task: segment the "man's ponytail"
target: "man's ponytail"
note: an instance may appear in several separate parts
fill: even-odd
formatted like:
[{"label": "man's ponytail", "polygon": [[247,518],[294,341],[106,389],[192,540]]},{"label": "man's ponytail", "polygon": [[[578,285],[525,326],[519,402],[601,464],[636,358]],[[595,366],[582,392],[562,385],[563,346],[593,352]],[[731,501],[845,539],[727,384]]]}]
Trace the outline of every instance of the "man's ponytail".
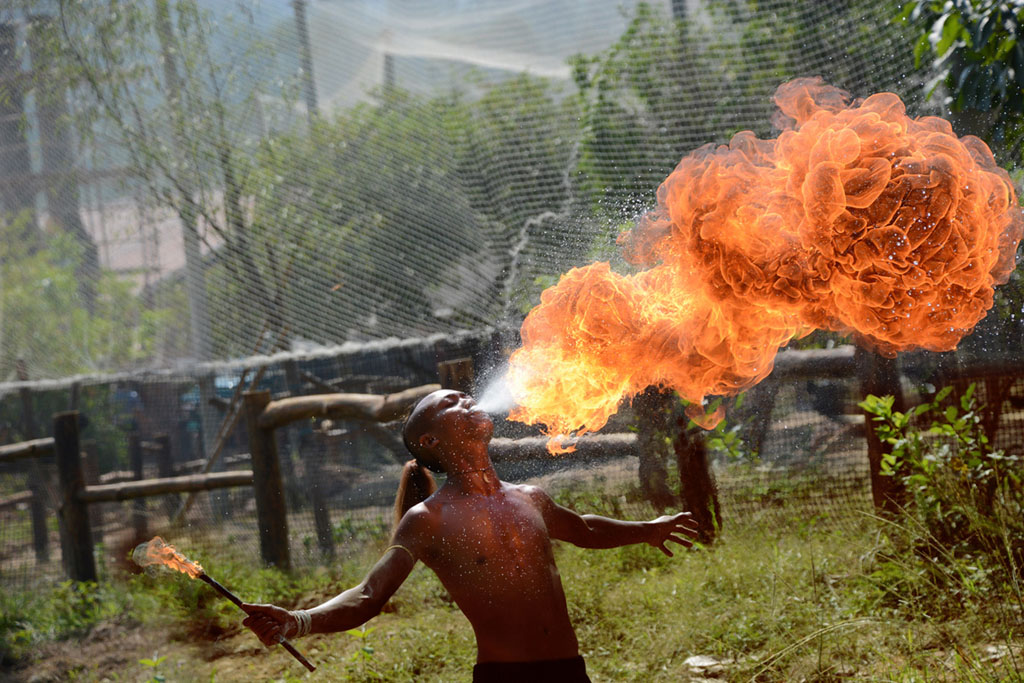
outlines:
[{"label": "man's ponytail", "polygon": [[428,498],[436,489],[436,483],[429,471],[413,459],[406,462],[402,472],[396,496],[394,510],[395,515],[394,526],[396,528],[404,515],[409,509]]}]

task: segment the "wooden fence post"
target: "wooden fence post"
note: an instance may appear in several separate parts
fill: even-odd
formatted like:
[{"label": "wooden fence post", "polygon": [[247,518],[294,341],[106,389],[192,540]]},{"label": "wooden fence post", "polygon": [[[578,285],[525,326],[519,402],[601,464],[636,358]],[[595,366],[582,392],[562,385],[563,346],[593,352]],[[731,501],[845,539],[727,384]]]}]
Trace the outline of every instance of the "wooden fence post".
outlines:
[{"label": "wooden fence post", "polygon": [[323,467],[323,460],[336,451],[333,440],[337,438],[325,431],[322,426],[315,433],[320,446],[319,453],[307,455],[304,459],[304,464],[306,468],[306,482],[313,509],[315,527],[319,545],[322,553],[329,559],[333,559],[335,555],[335,547],[333,531],[323,489],[326,479]]},{"label": "wooden fence post", "polygon": [[270,402],[270,391],[245,391],[243,396],[253,474],[253,487],[256,506],[262,557],[267,564],[286,570],[290,569],[290,560],[285,497],[274,429],[259,428],[259,417]]},{"label": "wooden fence post", "polygon": [[[644,496],[661,515],[665,509],[676,505],[677,499],[668,486],[668,474],[665,461],[668,455],[666,440],[672,429],[670,422],[674,405],[678,403],[673,396],[652,386],[634,398],[633,407],[638,436],[642,444],[639,455],[638,472],[639,483]],[[679,475],[681,480],[690,474],[680,470]]]},{"label": "wooden fence post", "polygon": [[[298,510],[305,505],[306,501],[299,488],[293,456],[301,453],[300,443],[299,424],[291,423],[284,428],[284,437],[285,453],[281,455],[280,461],[286,490],[286,500],[291,509]],[[287,389],[290,396],[303,396],[303,383],[297,362],[293,359],[284,361],[283,366]]]},{"label": "wooden fence post", "polygon": [[[30,460],[27,481],[27,487],[33,495],[29,505],[34,550],[37,564],[48,564],[50,559],[48,532],[46,525],[45,489],[43,472],[37,458]],[[19,394],[22,410],[22,428],[23,436],[27,441],[40,437],[35,420],[31,390],[27,387],[20,387]],[[26,363],[19,358],[16,362],[17,377],[21,382],[29,379]]]},{"label": "wooden fence post", "polygon": [[[140,433],[134,429],[129,435],[129,457],[134,479],[140,481],[144,479],[143,454]],[[140,497],[133,501],[131,518],[135,536],[135,540],[141,541],[148,536],[148,529],[145,499]]]},{"label": "wooden fence post", "polygon": [[79,445],[78,424],[78,411],[69,411],[54,415],[54,432],[55,452],[61,492],[61,503],[59,511],[59,518],[62,529],[62,552],[65,568],[70,578],[76,581],[96,581],[97,577],[87,505],[79,499],[79,493],[84,487],[84,482]]},{"label": "wooden fence post", "polygon": [[46,515],[45,500],[46,492],[40,467],[36,461],[30,464],[27,486],[32,495],[29,504],[32,528],[33,545],[37,564],[48,564],[50,559],[48,531],[46,527]]},{"label": "wooden fence post", "polygon": [[[95,456],[87,451],[81,452],[81,459],[84,483],[88,486],[99,484],[99,467]],[[102,544],[104,541],[104,534],[103,530],[104,520],[103,511],[101,506],[97,505],[90,512],[90,525],[92,529],[93,544]]]},{"label": "wooden fence post", "polygon": [[474,381],[474,364],[472,358],[460,358],[439,362],[437,366],[439,380],[443,388],[456,390],[468,393],[472,392]]},{"label": "wooden fence post", "polygon": [[[905,487],[900,477],[882,475],[881,468],[883,454],[891,452],[891,448],[880,441],[874,429],[873,416],[865,411],[865,433],[868,451],[869,467],[873,503],[876,510],[889,514],[895,514],[905,501]],[[897,358],[886,358],[876,353],[858,347],[855,353],[856,363],[861,385],[861,396],[873,395],[877,396],[894,395],[893,411],[905,412],[905,404],[900,383],[900,372]]]},{"label": "wooden fence post", "polygon": [[717,485],[708,457],[706,445],[702,434],[688,434],[687,429],[688,419],[680,418],[680,432],[673,442],[680,479],[680,494],[686,510],[692,513],[699,526],[699,541],[709,546],[713,542],[722,528],[723,520]]},{"label": "wooden fence post", "polygon": [[[174,472],[172,456],[171,439],[170,435],[163,433],[155,436],[154,440],[158,446],[156,451],[157,459],[158,477],[164,478],[174,477]],[[177,509],[180,504],[180,497],[169,493],[164,499],[164,505],[168,519],[172,518]]]}]

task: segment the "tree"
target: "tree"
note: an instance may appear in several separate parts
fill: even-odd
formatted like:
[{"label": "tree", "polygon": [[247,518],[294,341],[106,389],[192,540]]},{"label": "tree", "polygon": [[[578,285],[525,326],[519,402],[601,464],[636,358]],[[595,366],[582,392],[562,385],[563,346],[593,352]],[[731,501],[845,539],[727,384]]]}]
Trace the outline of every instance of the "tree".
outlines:
[{"label": "tree", "polygon": [[[59,29],[39,51],[41,71],[51,81],[38,87],[68,87],[76,96],[75,124],[83,142],[104,153],[107,164],[121,167],[129,181],[142,187],[150,203],[174,210],[182,220],[191,272],[190,310],[199,322],[193,325],[193,344],[197,357],[209,357],[208,326],[204,320],[199,243],[218,254],[219,262],[231,272],[246,303],[243,334],[256,335],[260,329],[283,330],[288,322],[280,317],[280,299],[288,285],[274,255],[275,244],[265,244],[262,253],[253,247],[251,234],[255,230],[249,183],[260,133],[253,112],[258,110],[260,96],[268,93],[267,77],[283,73],[268,60],[266,47],[248,35],[215,42],[212,34],[218,28],[193,0],[153,0],[152,5],[124,0],[59,0],[54,20]],[[285,88],[272,84],[270,94],[280,96]]]},{"label": "tree", "polygon": [[[906,4],[897,19],[917,30],[913,51],[916,65],[932,73],[928,95],[944,89],[944,104],[953,114],[953,122],[959,133],[978,135],[990,145],[997,160],[1011,168],[1011,173],[1018,173],[1024,154],[1024,3],[989,0],[956,0],[945,2],[934,0],[916,0]],[[1016,355],[1020,352],[1018,341],[1024,333],[1024,274],[1019,266],[1011,275],[1008,282],[996,290],[994,312],[979,323],[977,331],[959,346],[964,353],[987,357],[1000,350]]]},{"label": "tree", "polygon": [[[729,0],[706,4],[704,18],[689,15],[674,21],[646,3],[640,3],[628,28],[613,46],[597,56],[578,56],[572,61],[582,109],[583,139],[578,175],[582,192],[597,209],[616,212],[650,205],[657,187],[685,154],[706,143],[722,144],[738,131],[748,129],[763,137],[771,134],[772,95],[779,84],[798,76],[821,75],[831,84],[863,96],[900,85],[893,76],[909,70],[910,58],[902,55],[903,29],[889,21],[893,7],[875,0],[845,0],[841,2],[806,2],[802,0],[775,3],[769,8],[755,0]],[[810,54],[818,71],[807,73]],[[886,61],[886,68],[878,68],[880,58]]]},{"label": "tree", "polygon": [[1000,161],[1019,164],[1024,146],[1024,4],[1019,1],[977,0],[916,0],[905,5],[897,19],[914,27],[917,33],[913,51],[916,66],[920,67],[929,53],[934,59],[927,65],[934,74],[929,95],[941,84],[945,91],[944,103],[955,116],[961,134],[974,134],[989,142]]},{"label": "tree", "polygon": [[100,371],[112,367],[125,368],[153,354],[157,328],[167,321],[168,311],[145,309],[132,290],[132,285],[107,271],[98,280],[91,310],[78,295],[78,272],[83,259],[81,245],[74,236],[60,230],[42,236],[42,245],[19,239],[29,215],[23,212],[18,218],[0,223],[0,379],[13,378],[17,361],[23,360],[31,370],[33,379],[55,378]]},{"label": "tree", "polygon": [[[574,119],[545,82],[523,76],[490,87],[480,99],[471,101],[456,93],[424,98],[393,87],[377,93],[378,100],[332,116],[320,115],[309,133],[270,136],[261,146],[254,173],[265,194],[256,207],[257,223],[289,236],[279,248],[279,256],[298,274],[282,302],[298,336],[325,344],[350,339],[423,334],[492,325],[502,314],[503,297],[523,284],[509,266],[514,243],[533,217],[557,211],[571,196],[566,179],[573,147]],[[217,319],[231,315],[230,297],[217,295],[210,302]],[[219,288],[229,286],[227,274],[218,267],[211,274]],[[275,235],[253,232],[255,241],[273,240]]]}]

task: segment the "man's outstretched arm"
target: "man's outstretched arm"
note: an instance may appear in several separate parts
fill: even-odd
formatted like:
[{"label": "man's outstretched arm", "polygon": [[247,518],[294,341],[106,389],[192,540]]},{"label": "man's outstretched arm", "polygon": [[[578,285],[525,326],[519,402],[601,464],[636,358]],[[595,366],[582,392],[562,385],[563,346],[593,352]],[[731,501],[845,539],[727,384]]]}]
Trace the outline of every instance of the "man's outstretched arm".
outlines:
[{"label": "man's outstretched arm", "polygon": [[581,515],[555,503],[545,491],[535,487],[530,487],[530,494],[540,507],[551,537],[571,543],[580,547],[597,549],[610,548],[639,543],[647,543],[669,556],[674,555],[666,544],[669,540],[689,548],[697,535],[698,524],[688,512],[662,516],[655,520],[642,522],[624,521],[591,514]]},{"label": "man's outstretched arm", "polygon": [[408,576],[416,562],[416,542],[411,529],[413,515],[408,513],[395,534],[394,543],[369,572],[362,582],[316,607],[306,611],[309,618],[308,629],[302,629],[302,615],[273,605],[245,604],[241,607],[248,615],[243,624],[255,633],[265,645],[272,645],[282,638],[294,638],[297,634],[338,632],[356,628],[377,615]]}]

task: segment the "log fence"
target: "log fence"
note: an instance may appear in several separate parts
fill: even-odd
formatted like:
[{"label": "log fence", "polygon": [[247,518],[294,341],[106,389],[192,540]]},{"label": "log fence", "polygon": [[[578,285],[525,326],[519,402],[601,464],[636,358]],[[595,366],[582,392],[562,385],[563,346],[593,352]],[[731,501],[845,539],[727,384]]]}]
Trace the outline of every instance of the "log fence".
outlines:
[{"label": "log fence", "polygon": [[[82,452],[79,436],[79,415],[76,410],[54,414],[53,423],[53,436],[0,446],[0,463],[53,456],[56,462],[59,487],[58,517],[63,564],[68,577],[77,581],[96,581],[97,575],[94,554],[94,543],[102,539],[94,533],[89,506],[96,503],[134,500],[144,504],[144,498],[149,497],[254,485],[253,471],[232,471],[174,476],[170,453],[170,441],[167,435],[158,435],[152,442],[143,442],[136,433],[129,436],[129,451],[133,469],[96,476],[90,459]],[[0,499],[0,511],[32,503],[39,493],[29,489]],[[158,479],[143,479],[142,451],[149,451],[157,454]],[[133,511],[132,525],[142,537],[147,535],[145,507],[136,506]],[[46,545],[44,518],[42,542],[34,532],[37,560],[46,562],[49,553],[41,554],[39,544]]]},{"label": "log fence", "polygon": [[[209,472],[210,458],[173,465],[169,437],[162,434],[145,441],[136,433],[130,435],[129,451],[131,470],[106,473],[88,482],[80,451],[78,412],[60,412],[53,417],[53,436],[0,447],[0,463],[53,457],[56,462],[60,485],[59,512],[62,552],[67,573],[74,580],[96,580],[90,504],[134,500],[131,525],[141,538],[147,535],[145,497],[172,496],[239,486],[253,487],[262,559],[266,564],[285,569],[291,568],[285,490],[276,431],[292,423],[313,418],[359,421],[371,428],[391,434],[383,425],[401,418],[410,407],[441,385],[430,384],[383,395],[348,393],[329,393],[272,399],[270,391],[243,391],[238,398],[236,415],[245,417],[250,453],[231,456],[230,464],[250,465],[251,469]],[[785,352],[778,357],[770,383],[806,380],[823,377],[857,380],[862,392],[891,393],[899,390],[899,367],[882,358],[847,347],[822,351]],[[637,456],[642,446],[636,434],[589,435],[577,441],[573,460],[581,461],[626,455]],[[490,450],[493,462],[501,464],[550,459],[543,436],[517,439],[492,439]],[[319,544],[325,555],[334,554],[327,504],[317,484],[323,477],[318,464],[305,470]],[[893,483],[877,474],[884,444],[871,444],[871,430],[866,428],[873,499],[878,510],[885,511],[898,499],[898,493],[884,487]],[[0,499],[0,510],[32,504],[41,494],[31,488]],[[143,467],[144,453],[155,459],[157,478],[145,479]],[[185,507],[172,498],[165,498],[167,514],[180,516]],[[337,386],[303,372],[301,376],[319,389]],[[460,364],[449,367],[449,374],[456,379],[473,372]],[[37,540],[37,559],[44,556],[40,546],[45,546],[45,523]],[[762,411],[770,416],[775,394],[770,391]]]},{"label": "log fence", "polygon": [[[288,570],[291,566],[287,529],[287,509],[275,430],[297,420],[319,417],[340,418],[387,422],[398,418],[402,412],[440,385],[427,385],[385,396],[358,394],[338,394],[322,396],[292,397],[271,401],[269,391],[247,391],[242,394],[242,412],[246,417],[249,436],[251,470],[214,472],[174,476],[169,439],[165,434],[144,442],[136,431],[129,435],[129,457],[132,469],[88,483],[80,447],[77,410],[54,415],[53,437],[3,447],[1,459],[9,461],[53,454],[56,459],[60,489],[58,517],[65,569],[70,579],[95,582],[97,574],[93,553],[94,537],[89,512],[90,504],[134,500],[132,524],[137,538],[148,536],[145,498],[242,486],[253,486],[262,558],[269,565]],[[143,463],[145,450],[156,454],[158,478],[145,479]],[[31,498],[17,493],[8,504],[13,506]],[[330,527],[326,518],[320,520],[322,526]],[[168,505],[169,515],[177,506]]]},{"label": "log fence", "polygon": [[54,451],[54,437],[45,437],[7,445],[0,446],[0,463],[11,462],[23,459],[38,458],[53,455]]},{"label": "log fence", "polygon": [[[32,529],[33,548],[37,564],[45,564],[49,562],[49,544],[46,523],[45,491],[38,466],[32,466],[27,481],[28,491],[18,493],[11,497],[0,502],[0,509],[7,509],[25,504],[29,505]],[[13,444],[0,446],[0,463],[5,463],[28,459],[33,460],[54,455],[54,437],[44,437]]]}]

